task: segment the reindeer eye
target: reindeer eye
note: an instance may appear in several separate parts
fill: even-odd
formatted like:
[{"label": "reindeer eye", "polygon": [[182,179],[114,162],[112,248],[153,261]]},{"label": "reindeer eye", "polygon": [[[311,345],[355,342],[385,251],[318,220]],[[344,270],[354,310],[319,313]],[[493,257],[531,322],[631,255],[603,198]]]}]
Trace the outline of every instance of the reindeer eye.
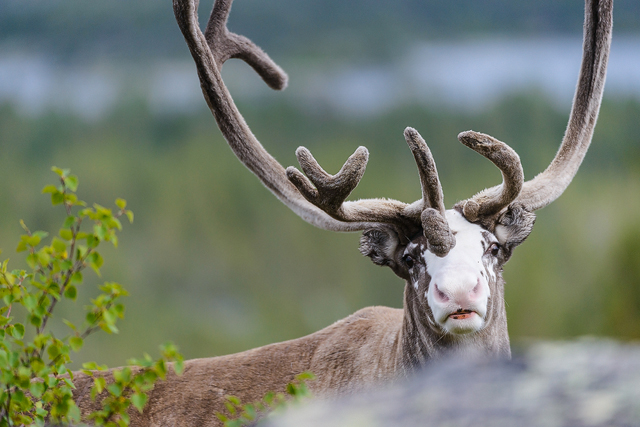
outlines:
[{"label": "reindeer eye", "polygon": [[490,253],[493,257],[497,257],[499,252],[500,247],[496,242],[492,243],[490,247],[488,248],[487,253]]},{"label": "reindeer eye", "polygon": [[411,256],[407,254],[408,255],[404,255],[402,259],[406,266],[410,269],[414,266],[414,260]]}]

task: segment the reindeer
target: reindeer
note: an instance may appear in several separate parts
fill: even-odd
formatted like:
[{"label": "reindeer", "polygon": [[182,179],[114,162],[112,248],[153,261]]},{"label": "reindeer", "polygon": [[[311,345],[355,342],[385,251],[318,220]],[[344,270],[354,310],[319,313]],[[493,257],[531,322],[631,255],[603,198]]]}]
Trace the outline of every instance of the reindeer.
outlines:
[{"label": "reindeer", "polygon": [[[507,144],[482,133],[468,131],[458,134],[460,142],[493,162],[502,173],[503,182],[445,210],[442,189],[432,155],[422,136],[413,128],[406,128],[403,134],[418,166],[423,197],[411,204],[385,199],[345,201],[362,177],[368,160],[368,150],[360,146],[335,176],[324,171],[305,147],[297,148],[296,155],[302,170],[282,167],[258,142],[235,105],[221,77],[220,68],[229,58],[240,58],[249,64],[271,88],[281,90],[287,86],[287,75],[262,50],[245,37],[227,31],[226,22],[233,0],[216,0],[204,34],[200,30],[197,17],[198,0],[173,0],[174,13],[194,60],[204,96],[221,131],[236,156],[281,201],[307,222],[328,231],[362,231],[359,250],[376,264],[389,267],[405,282],[403,310],[371,306],[308,336],[231,355],[187,361],[183,376],[170,375],[155,386],[143,414],[131,411],[132,426],[220,426],[214,413],[224,410],[225,395],[235,395],[245,402],[257,401],[268,391],[281,391],[299,372],[312,371],[318,378],[309,385],[316,396],[335,396],[410,375],[430,360],[450,351],[510,357],[502,269],[516,248],[531,233],[537,211],[561,196],[576,173],[590,144],[602,97],[611,38],[613,0],[586,0],[582,65],[568,126],[559,150],[546,170],[526,183],[519,157]],[[78,373],[75,380],[77,402],[84,414],[96,408],[89,396],[91,379]]]}]

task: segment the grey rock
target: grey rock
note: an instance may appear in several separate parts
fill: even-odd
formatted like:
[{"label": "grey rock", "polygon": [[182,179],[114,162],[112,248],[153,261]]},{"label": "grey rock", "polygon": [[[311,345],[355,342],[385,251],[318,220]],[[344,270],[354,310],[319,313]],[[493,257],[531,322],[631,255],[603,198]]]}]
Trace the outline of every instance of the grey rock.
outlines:
[{"label": "grey rock", "polygon": [[454,356],[434,362],[412,379],[385,386],[356,395],[342,397],[331,400],[315,400],[302,407],[291,410],[278,417],[269,417],[263,425],[271,427],[303,426],[308,427],[410,426],[475,427],[588,427],[597,426],[640,427],[640,345],[626,344],[607,340],[581,339],[573,342],[548,342],[532,344],[510,361],[471,359]]}]

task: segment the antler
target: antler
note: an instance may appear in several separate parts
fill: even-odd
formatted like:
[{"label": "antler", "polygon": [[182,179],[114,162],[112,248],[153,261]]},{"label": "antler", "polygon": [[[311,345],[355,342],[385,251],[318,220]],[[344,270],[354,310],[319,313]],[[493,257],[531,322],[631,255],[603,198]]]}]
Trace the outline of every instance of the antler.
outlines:
[{"label": "antler", "polygon": [[239,58],[244,60],[256,70],[269,86],[275,89],[285,89],[287,82],[287,75],[258,47],[246,38],[227,31],[226,22],[233,0],[216,0],[206,30],[206,39],[199,27],[197,16],[198,0],[174,0],[173,5],[176,18],[196,65],[204,97],[218,125],[230,147],[241,162],[259,178],[263,184],[291,209],[306,221],[320,228],[339,231],[354,231],[364,229],[366,224],[344,223],[336,220],[305,200],[287,178],[284,168],[269,154],[254,136],[236,107],[220,75],[220,70],[224,62],[231,58]]},{"label": "antler", "polygon": [[585,0],[585,14],[583,48],[583,56],[578,83],[566,132],[559,150],[551,163],[545,171],[526,183],[516,201],[531,211],[539,209],[551,203],[563,193],[575,175],[590,145],[602,100],[611,41],[613,0]]},{"label": "antler", "polygon": [[523,183],[522,168],[517,154],[505,144],[489,136],[470,131],[461,133],[459,137],[461,142],[488,158],[501,169],[504,181],[502,185],[486,189],[470,199],[458,203],[467,219],[474,222],[481,218],[496,217],[505,207],[517,205],[529,212],[545,207],[561,195],[574,177],[590,145],[602,98],[611,39],[613,0],[586,0],[582,66],[567,129],[561,145],[555,157],[546,170],[531,180]]},{"label": "antler", "polygon": [[506,144],[488,135],[471,131],[459,133],[458,138],[463,144],[479,153],[494,163],[502,171],[503,181],[501,185],[484,190],[470,199],[460,203],[465,217],[470,221],[475,221],[480,217],[487,217],[494,216],[516,199],[522,188],[524,180],[524,174],[518,154]]},{"label": "antler", "polygon": [[[380,223],[391,224],[405,233],[419,229],[421,222],[421,214],[425,208],[435,208],[440,217],[443,213],[442,192],[433,160],[427,146],[415,130],[407,129],[405,136],[417,162],[423,187],[423,200],[409,205],[396,200],[378,199],[369,199],[354,201],[345,201],[362,178],[368,158],[368,153],[365,147],[359,147],[335,176],[324,171],[306,148],[300,147],[295,153],[306,176],[292,166],[286,170],[267,152],[252,133],[234,103],[220,75],[220,70],[224,62],[231,58],[239,58],[245,61],[257,71],[268,85],[275,89],[283,89],[287,83],[287,76],[262,50],[245,37],[229,32],[226,23],[233,0],[216,0],[204,36],[199,28],[197,18],[197,0],[173,0],[174,13],[196,64],[204,96],[226,140],[238,158],[283,202],[306,221],[320,228],[337,231],[354,231],[372,227]],[[443,217],[437,229],[449,229]]]}]

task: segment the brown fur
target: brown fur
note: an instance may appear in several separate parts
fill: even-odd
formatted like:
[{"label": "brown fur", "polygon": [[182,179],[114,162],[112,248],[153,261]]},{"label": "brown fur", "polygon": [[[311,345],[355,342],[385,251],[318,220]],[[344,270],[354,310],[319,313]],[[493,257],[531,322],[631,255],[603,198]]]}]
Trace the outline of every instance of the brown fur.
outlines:
[{"label": "brown fur", "polygon": [[[258,401],[269,391],[283,392],[287,383],[291,382],[297,374],[306,371],[318,373],[318,379],[309,383],[312,392],[318,396],[328,396],[355,391],[375,382],[394,379],[402,361],[402,332],[403,310],[370,306],[316,333],[294,340],[273,344],[232,355],[186,361],[183,375],[169,374],[166,381],[159,381],[149,396],[149,400],[143,415],[134,410],[130,411],[132,426],[217,426],[221,425],[214,413],[224,411],[225,395],[239,396],[244,403]],[[75,392],[76,401],[83,414],[99,409],[99,404],[90,399],[91,377],[77,372],[74,382],[77,388]]]},{"label": "brown fur", "polygon": [[[417,306],[413,288],[407,284],[405,291],[405,310],[382,307],[371,307],[360,310],[354,314],[308,336],[262,347],[231,355],[186,361],[183,375],[177,377],[172,371],[164,381],[159,381],[149,395],[149,400],[143,414],[133,409],[129,411],[132,426],[141,427],[222,426],[215,413],[225,411],[225,395],[235,395],[245,403],[258,401],[269,391],[283,392],[287,384],[299,373],[309,370],[317,375],[317,379],[308,383],[312,393],[319,397],[334,397],[341,394],[352,393],[380,383],[407,376],[431,358],[457,347],[458,343],[425,327],[420,314],[425,308]],[[492,309],[492,316],[498,320],[467,342],[468,351],[481,351],[504,356],[510,355],[504,306],[501,299]],[[83,415],[98,410],[100,397],[95,402],[89,397],[93,378],[76,372],[74,397]]]}]

